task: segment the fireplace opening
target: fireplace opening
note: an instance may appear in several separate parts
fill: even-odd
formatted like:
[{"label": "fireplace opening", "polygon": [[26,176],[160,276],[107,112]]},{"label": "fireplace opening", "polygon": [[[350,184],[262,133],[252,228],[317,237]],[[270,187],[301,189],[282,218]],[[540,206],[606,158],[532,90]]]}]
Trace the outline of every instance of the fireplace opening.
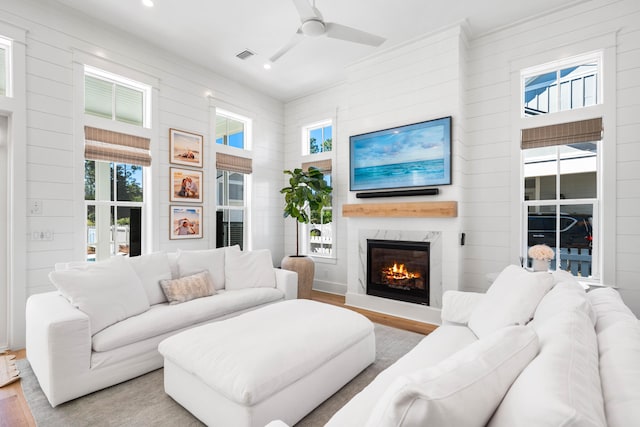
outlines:
[{"label": "fireplace opening", "polygon": [[375,296],[388,298],[403,301],[429,305],[429,242],[382,240],[367,239],[367,294]]}]

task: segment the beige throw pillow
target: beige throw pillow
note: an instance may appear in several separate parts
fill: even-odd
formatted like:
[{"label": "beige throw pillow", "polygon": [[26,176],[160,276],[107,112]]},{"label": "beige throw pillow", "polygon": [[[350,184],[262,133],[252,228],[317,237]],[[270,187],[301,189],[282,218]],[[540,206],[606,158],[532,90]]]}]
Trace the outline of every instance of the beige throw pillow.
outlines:
[{"label": "beige throw pillow", "polygon": [[211,277],[208,271],[204,271],[195,274],[177,279],[165,280],[160,280],[160,285],[166,297],[170,304],[177,304],[203,297],[210,296],[216,293]]}]

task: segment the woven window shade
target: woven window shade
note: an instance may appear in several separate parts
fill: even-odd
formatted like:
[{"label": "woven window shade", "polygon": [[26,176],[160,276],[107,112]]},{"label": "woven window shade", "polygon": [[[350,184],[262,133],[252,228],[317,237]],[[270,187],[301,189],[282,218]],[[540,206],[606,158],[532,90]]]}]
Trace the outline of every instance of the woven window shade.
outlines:
[{"label": "woven window shade", "polygon": [[216,168],[218,169],[246,174],[252,174],[252,159],[221,153],[216,153]]},{"label": "woven window shade", "polygon": [[306,171],[311,167],[314,167],[318,169],[322,172],[327,172],[332,170],[332,160],[330,159],[325,159],[327,160],[322,160],[303,163],[302,165],[302,169]]},{"label": "woven window shade", "polygon": [[145,166],[151,166],[150,139],[112,131],[85,126],[85,159],[92,160],[105,161]]},{"label": "woven window shade", "polygon": [[592,119],[528,129],[522,129],[521,134],[521,148],[526,149],[550,146],[571,144],[575,143],[599,141],[602,137],[602,118]]}]

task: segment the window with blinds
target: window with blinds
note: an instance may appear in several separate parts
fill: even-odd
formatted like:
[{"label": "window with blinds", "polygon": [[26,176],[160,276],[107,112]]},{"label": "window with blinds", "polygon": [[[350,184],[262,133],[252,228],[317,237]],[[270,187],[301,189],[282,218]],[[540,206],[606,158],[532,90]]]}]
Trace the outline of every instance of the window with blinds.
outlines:
[{"label": "window with blinds", "polygon": [[[598,190],[600,177],[599,162],[603,130],[601,118],[597,118],[521,130],[521,141],[523,168],[523,211],[526,216],[523,222],[526,246],[525,250],[534,245],[543,244],[553,248],[555,255],[550,268],[566,270],[579,277],[596,277],[599,245],[598,236],[599,228],[598,213],[599,197]],[[529,266],[531,261],[525,252],[523,256]]]},{"label": "window with blinds", "polygon": [[104,118],[138,126],[148,127],[146,120],[150,90],[148,86],[90,67],[85,67],[84,98],[85,106],[84,113]]}]

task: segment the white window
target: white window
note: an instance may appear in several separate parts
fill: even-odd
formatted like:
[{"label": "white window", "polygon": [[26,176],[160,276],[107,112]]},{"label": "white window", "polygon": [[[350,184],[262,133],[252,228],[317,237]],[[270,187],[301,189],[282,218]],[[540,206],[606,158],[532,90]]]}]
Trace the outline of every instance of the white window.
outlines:
[{"label": "white window", "polygon": [[[334,258],[334,247],[333,242],[334,228],[332,206],[328,206],[323,208],[320,213],[310,213],[310,223],[306,225],[307,232],[306,234],[308,241],[306,247],[306,254],[316,257]],[[331,170],[323,170],[325,182],[330,186],[332,185],[332,179]]]},{"label": "white window", "polygon": [[218,169],[216,182],[217,190],[216,233],[216,247],[221,247],[237,245],[244,249],[246,232],[245,219],[246,208],[245,201],[246,175],[242,173]]},{"label": "white window", "polygon": [[121,127],[116,122],[125,123],[135,126],[133,131],[144,135],[151,122],[150,110],[151,87],[142,83],[85,65],[84,72],[84,110],[86,123],[95,121],[88,120],[88,116],[97,116],[108,120],[100,121],[100,128],[85,126],[85,192],[87,260],[102,260],[114,255],[137,256],[143,252],[145,216],[148,199],[145,195],[144,177],[148,174],[147,167],[151,165],[150,140],[137,134],[120,133]]},{"label": "white window", "polygon": [[85,160],[85,199],[87,215],[87,260],[95,260],[106,259],[114,255],[136,256],[141,254],[142,218],[142,213],[144,206],[144,193],[143,166],[91,160]]},{"label": "white window", "polygon": [[333,132],[331,120],[326,120],[304,127],[303,130],[303,155],[323,153],[332,151],[332,137]]},{"label": "white window", "polygon": [[149,128],[151,121],[150,105],[151,99],[151,88],[147,85],[89,66],[85,66],[85,80],[84,91],[85,113],[104,118],[143,127]]},{"label": "white window", "polygon": [[523,73],[523,116],[531,116],[552,113],[596,105],[602,103],[601,88],[601,57],[598,53],[593,55],[583,56],[530,69]]},{"label": "white window", "polygon": [[[551,265],[552,269],[562,269],[584,278],[599,278],[598,263],[600,258],[599,247],[599,205],[601,133],[602,123],[600,119],[587,120],[524,130],[522,135],[523,187],[524,236],[523,259],[527,259],[527,265],[531,265],[531,260],[527,258],[528,248],[536,244],[546,244],[554,250],[556,256]],[[568,135],[570,139],[565,142],[559,141],[556,135]],[[580,129],[579,135],[571,130]]]},{"label": "white window", "polygon": [[0,96],[12,97],[12,81],[11,77],[12,71],[11,61],[12,55],[12,40],[0,36]]},{"label": "white window", "polygon": [[249,149],[248,144],[248,140],[249,120],[243,117],[227,112],[221,110],[217,110],[216,113],[215,136],[216,140],[216,144],[224,145],[241,149]]}]

